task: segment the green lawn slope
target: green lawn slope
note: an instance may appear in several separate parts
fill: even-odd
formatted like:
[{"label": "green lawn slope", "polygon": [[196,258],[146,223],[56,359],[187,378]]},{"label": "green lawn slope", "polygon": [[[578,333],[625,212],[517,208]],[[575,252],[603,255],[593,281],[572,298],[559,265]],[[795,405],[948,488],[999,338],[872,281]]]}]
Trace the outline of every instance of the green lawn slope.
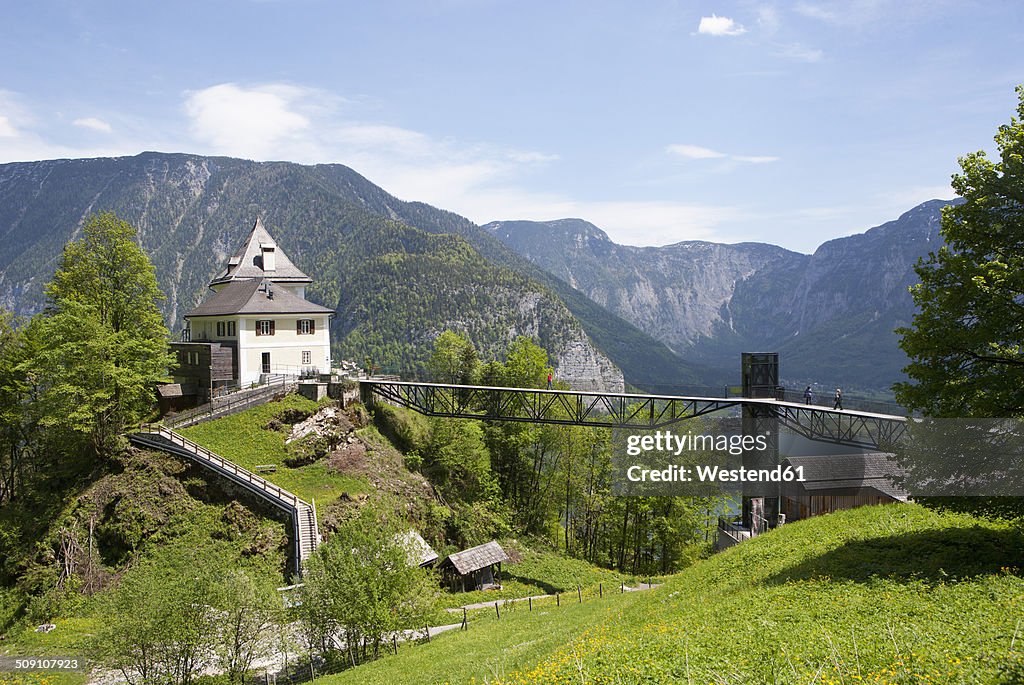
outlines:
[{"label": "green lawn slope", "polygon": [[1017,525],[931,511],[914,504],[864,508],[794,523],[698,563],[651,592],[594,599],[580,606],[551,609],[544,616],[521,611],[474,624],[469,632],[441,636],[431,644],[412,647],[372,665],[322,680],[326,683],[688,683],[737,685],[755,683],[1024,683],[1024,661],[1021,656],[1024,622],[1024,537]]},{"label": "green lawn slope", "polygon": [[322,517],[322,508],[345,493],[352,494],[367,492],[372,487],[363,479],[350,477],[328,468],[324,460],[296,468],[285,466],[285,460],[290,456],[285,442],[291,426],[273,427],[273,421],[287,412],[314,413],[320,405],[297,394],[291,394],[278,401],[270,402],[242,412],[181,429],[180,433],[229,460],[251,471],[257,471],[257,466],[272,465],[277,469],[271,473],[261,472],[261,476],[308,502],[314,500]]}]

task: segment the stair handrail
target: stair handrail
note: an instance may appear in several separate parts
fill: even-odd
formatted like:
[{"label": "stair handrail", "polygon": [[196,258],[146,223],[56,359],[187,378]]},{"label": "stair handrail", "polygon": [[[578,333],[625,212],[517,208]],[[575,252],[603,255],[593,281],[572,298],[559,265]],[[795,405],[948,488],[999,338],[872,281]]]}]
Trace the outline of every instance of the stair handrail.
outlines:
[{"label": "stair handrail", "polygon": [[178,433],[164,426],[149,424],[143,424],[140,428],[140,432],[155,433],[184,448],[195,453],[208,461],[215,463],[223,469],[245,479],[252,484],[283,501],[290,502],[293,507],[297,508],[304,503],[294,494],[241,467]]}]

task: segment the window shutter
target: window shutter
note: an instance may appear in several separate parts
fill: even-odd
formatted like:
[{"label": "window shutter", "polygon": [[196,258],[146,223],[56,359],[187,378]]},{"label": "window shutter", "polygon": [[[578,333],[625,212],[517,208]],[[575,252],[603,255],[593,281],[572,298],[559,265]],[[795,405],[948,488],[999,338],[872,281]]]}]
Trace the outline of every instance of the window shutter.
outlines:
[{"label": "window shutter", "polygon": [[296,322],[296,334],[298,335],[302,334],[302,324],[303,320],[299,319]]},{"label": "window shutter", "polygon": [[270,335],[274,335],[275,333],[275,320],[270,320]]},{"label": "window shutter", "polygon": [[315,320],[310,318],[309,323],[309,331],[310,335],[315,333]]}]

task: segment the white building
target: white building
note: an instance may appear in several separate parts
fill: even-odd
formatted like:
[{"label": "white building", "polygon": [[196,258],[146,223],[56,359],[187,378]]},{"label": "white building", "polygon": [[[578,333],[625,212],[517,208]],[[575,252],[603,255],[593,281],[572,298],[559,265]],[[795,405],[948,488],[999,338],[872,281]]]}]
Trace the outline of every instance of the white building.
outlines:
[{"label": "white building", "polygon": [[224,268],[209,284],[213,292],[197,307],[185,315],[186,327],[181,343],[173,344],[179,359],[179,375],[184,385],[193,382],[200,402],[223,386],[252,384],[269,375],[307,375],[330,371],[330,348],[329,325],[333,310],[305,300],[305,288],[313,280],[295,266],[258,219],[249,235]]}]

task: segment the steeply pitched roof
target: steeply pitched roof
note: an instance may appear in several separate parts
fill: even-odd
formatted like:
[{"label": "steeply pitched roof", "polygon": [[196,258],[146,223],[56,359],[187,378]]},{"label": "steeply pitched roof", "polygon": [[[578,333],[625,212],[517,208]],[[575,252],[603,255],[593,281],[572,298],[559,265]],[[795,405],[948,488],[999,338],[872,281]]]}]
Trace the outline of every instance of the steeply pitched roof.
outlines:
[{"label": "steeply pitched roof", "polygon": [[804,482],[800,483],[805,490],[812,491],[871,488],[900,501],[906,501],[909,495],[891,482],[890,477],[902,475],[903,471],[891,454],[879,452],[834,455],[789,457],[785,461],[794,467],[803,467]]},{"label": "steeply pitched roof", "polygon": [[495,540],[487,543],[450,555],[444,563],[451,563],[461,576],[497,563],[510,561],[509,557]]},{"label": "steeply pitched roof", "polygon": [[272,283],[258,279],[230,281],[218,291],[211,294],[196,308],[185,315],[186,318],[202,316],[223,316],[239,314],[304,314],[333,313],[330,309],[310,302],[281,287],[274,288]]},{"label": "steeply pitched roof", "polygon": [[[210,286],[240,279],[260,279],[267,278],[278,282],[301,283],[309,283],[313,280],[296,267],[265,228],[258,216],[248,237],[230,259],[226,268],[211,281]],[[274,247],[275,260],[274,269],[269,271],[264,270],[263,259],[263,247]]]}]

